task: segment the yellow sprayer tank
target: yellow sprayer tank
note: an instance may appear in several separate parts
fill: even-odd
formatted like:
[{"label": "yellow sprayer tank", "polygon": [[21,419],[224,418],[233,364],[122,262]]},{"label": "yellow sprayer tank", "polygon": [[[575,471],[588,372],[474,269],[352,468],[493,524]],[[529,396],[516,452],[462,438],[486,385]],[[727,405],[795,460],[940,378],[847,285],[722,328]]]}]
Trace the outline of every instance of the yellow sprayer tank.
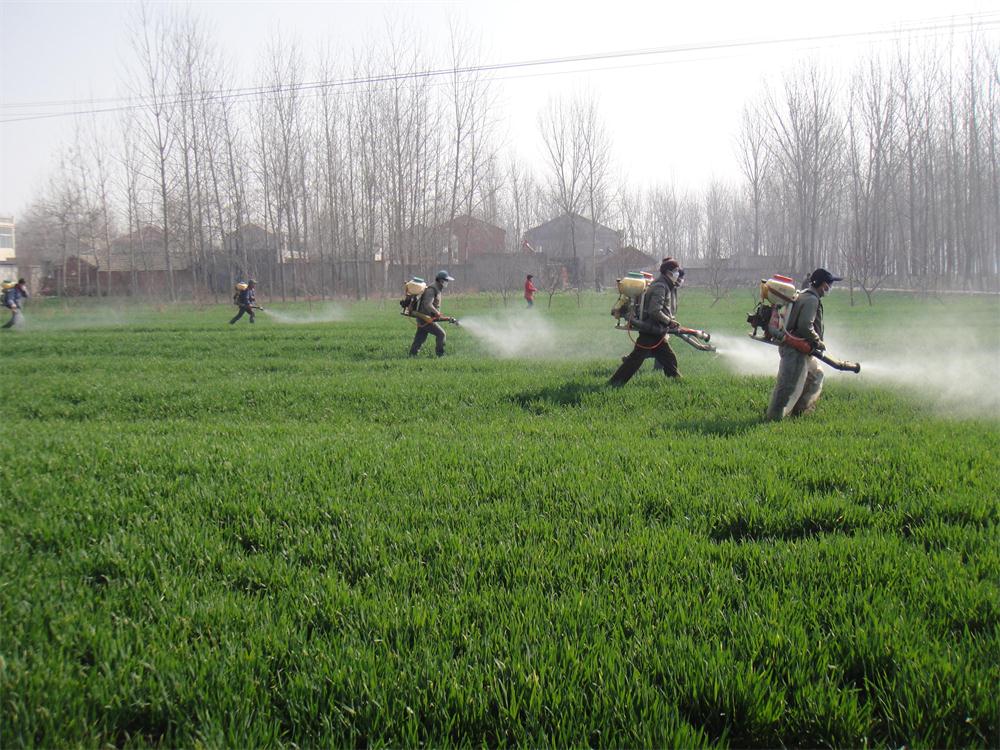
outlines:
[{"label": "yellow sprayer tank", "polygon": [[238,291],[243,291],[247,289],[248,288],[248,284],[244,282],[240,282],[235,285],[235,290]]},{"label": "yellow sprayer tank", "polygon": [[633,299],[641,295],[648,287],[652,280],[652,274],[641,272],[628,272],[626,276],[617,281],[617,287],[620,294]]},{"label": "yellow sprayer tank", "polygon": [[405,294],[408,296],[412,296],[421,294],[426,290],[427,286],[423,279],[419,277],[414,277],[405,283],[404,288]]},{"label": "yellow sprayer tank", "polygon": [[762,300],[770,302],[777,305],[781,305],[789,303],[793,301],[797,293],[793,279],[789,277],[775,274],[769,279],[761,281],[760,291]]}]

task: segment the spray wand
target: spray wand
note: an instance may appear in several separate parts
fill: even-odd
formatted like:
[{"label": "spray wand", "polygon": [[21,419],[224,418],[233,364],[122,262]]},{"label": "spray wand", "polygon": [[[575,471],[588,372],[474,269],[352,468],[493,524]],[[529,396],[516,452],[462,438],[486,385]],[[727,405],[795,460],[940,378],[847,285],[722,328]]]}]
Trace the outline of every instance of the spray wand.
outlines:
[{"label": "spray wand", "polygon": [[711,336],[707,331],[679,326],[678,327],[669,329],[668,333],[677,337],[694,348],[700,351],[713,352],[717,351],[716,347],[710,343]]},{"label": "spray wand", "polygon": [[[671,335],[675,336],[699,351],[712,352],[717,351],[716,347],[710,343],[711,335],[707,331],[676,325],[667,328],[663,335]],[[646,321],[640,321],[634,318],[629,318],[624,327],[631,337],[631,331],[635,330],[641,333],[659,333],[665,329],[656,326],[656,330]],[[622,330],[621,319],[615,327]]]},{"label": "spray wand", "polygon": [[[813,348],[806,340],[790,334],[786,332],[783,338],[784,342],[801,353],[808,354],[812,356],[836,370],[860,373],[861,363],[836,359],[827,355],[822,351]],[[780,347],[781,342],[772,338],[759,337],[749,334],[750,339]]]},{"label": "spray wand", "polygon": [[446,316],[440,316],[434,317],[421,313],[408,311],[404,309],[400,314],[406,317],[412,317],[416,319],[418,327],[434,323],[449,323],[460,328],[460,323],[457,318]]}]

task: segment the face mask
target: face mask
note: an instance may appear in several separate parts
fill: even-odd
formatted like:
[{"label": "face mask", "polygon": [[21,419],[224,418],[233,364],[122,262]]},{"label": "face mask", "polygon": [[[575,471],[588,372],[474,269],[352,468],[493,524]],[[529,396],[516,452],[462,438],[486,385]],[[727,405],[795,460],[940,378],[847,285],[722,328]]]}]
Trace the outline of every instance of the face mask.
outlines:
[{"label": "face mask", "polygon": [[676,284],[679,278],[679,271],[675,270],[669,272],[668,277],[672,282]]},{"label": "face mask", "polygon": [[439,282],[441,286],[442,290],[443,289],[447,286],[448,282],[445,280],[440,280]]}]

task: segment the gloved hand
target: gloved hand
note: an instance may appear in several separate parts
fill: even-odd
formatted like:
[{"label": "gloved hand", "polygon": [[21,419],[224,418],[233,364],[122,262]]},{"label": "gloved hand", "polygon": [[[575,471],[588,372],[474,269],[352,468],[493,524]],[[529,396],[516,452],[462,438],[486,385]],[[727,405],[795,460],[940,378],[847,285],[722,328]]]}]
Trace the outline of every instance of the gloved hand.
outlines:
[{"label": "gloved hand", "polygon": [[821,340],[814,345],[813,350],[819,352],[825,351],[826,347],[824,342]]}]

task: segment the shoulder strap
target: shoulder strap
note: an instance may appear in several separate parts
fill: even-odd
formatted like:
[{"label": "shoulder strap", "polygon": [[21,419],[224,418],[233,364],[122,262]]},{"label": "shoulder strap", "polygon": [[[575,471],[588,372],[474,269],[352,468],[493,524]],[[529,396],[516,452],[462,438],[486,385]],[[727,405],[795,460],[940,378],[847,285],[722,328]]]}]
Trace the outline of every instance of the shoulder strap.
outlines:
[{"label": "shoulder strap", "polygon": [[785,326],[786,330],[794,330],[801,312],[802,307],[801,303],[805,294],[810,294],[810,290],[804,290],[796,296],[791,304]]}]

